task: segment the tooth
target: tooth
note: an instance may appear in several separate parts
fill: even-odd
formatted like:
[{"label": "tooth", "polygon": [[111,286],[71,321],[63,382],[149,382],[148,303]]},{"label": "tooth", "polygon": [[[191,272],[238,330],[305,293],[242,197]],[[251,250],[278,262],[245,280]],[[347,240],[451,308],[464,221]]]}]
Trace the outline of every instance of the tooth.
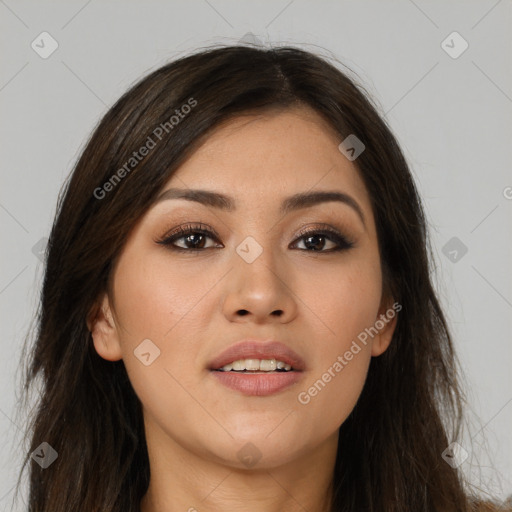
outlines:
[{"label": "tooth", "polygon": [[289,371],[291,370],[291,366],[281,361],[277,361],[275,358],[263,360],[251,358],[249,359],[245,359],[237,360],[225,365],[218,370],[225,371],[242,371],[246,370],[251,371],[266,371],[271,372],[277,369]]},{"label": "tooth", "polygon": [[232,363],[232,369],[235,370],[239,371],[244,370],[246,369],[245,364],[245,360],[237,360]]},{"label": "tooth", "polygon": [[245,369],[248,370],[259,370],[260,368],[260,360],[258,359],[246,359],[245,362]]},{"label": "tooth", "polygon": [[272,360],[261,360],[259,365],[259,369],[262,371],[272,371],[276,370],[277,364],[276,360],[274,359],[270,359]]}]

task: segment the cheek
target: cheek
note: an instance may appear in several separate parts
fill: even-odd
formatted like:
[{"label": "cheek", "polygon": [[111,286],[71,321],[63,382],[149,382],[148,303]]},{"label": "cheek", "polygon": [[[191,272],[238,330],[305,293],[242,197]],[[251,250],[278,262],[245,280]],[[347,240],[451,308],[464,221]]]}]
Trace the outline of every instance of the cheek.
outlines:
[{"label": "cheek", "polygon": [[322,289],[317,289],[309,296],[308,303],[314,305],[314,317],[322,333],[315,339],[315,347],[313,355],[314,367],[310,377],[298,391],[297,400],[301,409],[312,415],[325,418],[325,427],[335,428],[342,424],[355,406],[365,382],[371,357],[371,338],[366,331],[374,325],[377,318],[381,299],[381,281],[380,264],[372,258],[343,267],[334,279],[327,280]]},{"label": "cheek", "polygon": [[[189,387],[190,374],[186,370],[198,349],[194,336],[190,334],[196,326],[201,297],[214,285],[201,277],[204,273],[196,270],[192,276],[173,270],[166,259],[148,256],[143,258],[127,250],[117,265],[114,278],[115,311],[124,364],[134,390],[145,407],[155,413],[169,410],[182,399],[184,406],[191,398],[181,390],[181,386]],[[149,353],[150,364],[146,365],[135,354]],[[146,341],[144,353],[139,348],[144,340],[151,340],[150,344]]]},{"label": "cheek", "polygon": [[315,350],[321,357],[324,363],[336,354],[346,351],[353,340],[368,327],[373,325],[378,316],[382,292],[380,263],[369,250],[360,257],[349,260],[335,267],[323,268],[315,274],[310,271],[306,273],[307,279],[298,278],[297,282],[298,286],[294,288],[294,293],[309,307],[305,310],[310,318],[308,322],[311,327],[316,326],[316,330],[320,343],[316,343]]},{"label": "cheek", "polygon": [[[209,300],[208,293],[219,280],[218,276],[212,275],[208,277],[207,267],[198,265],[189,265],[191,271],[185,271],[182,265],[178,270],[171,265],[168,259],[160,255],[140,257],[134,252],[126,251],[116,269],[114,280],[115,311],[119,327],[120,341],[124,363],[133,385],[139,395],[146,395],[149,401],[174,383],[167,370],[181,382],[188,382],[191,377],[190,367],[195,361],[205,339],[196,333],[207,327],[213,311],[204,309],[216,307],[216,301]],[[146,343],[158,356],[149,366],[145,366],[134,353],[144,340],[149,340],[156,346]]]},{"label": "cheek", "polygon": [[[331,431],[339,427],[347,418],[356,404],[365,383],[371,357],[371,339],[364,330],[374,325],[380,304],[380,288],[378,279],[370,273],[357,272],[341,276],[338,282],[330,285],[323,295],[318,293],[314,302],[321,317],[319,324],[324,325],[323,336],[316,337],[313,358],[313,368],[308,378],[297,394],[298,410],[313,417],[323,418],[322,430]],[[312,429],[319,428],[314,423],[308,424]]]},{"label": "cheek", "polygon": [[162,343],[173,337],[175,332],[183,328],[187,321],[187,317],[198,303],[211,284],[203,277],[204,273],[196,269],[193,275],[188,275],[174,270],[164,258],[149,258],[141,259],[129,256],[120,261],[116,270],[114,292],[116,299],[116,310],[123,332],[122,342],[129,340],[135,342],[147,338],[158,340]]}]

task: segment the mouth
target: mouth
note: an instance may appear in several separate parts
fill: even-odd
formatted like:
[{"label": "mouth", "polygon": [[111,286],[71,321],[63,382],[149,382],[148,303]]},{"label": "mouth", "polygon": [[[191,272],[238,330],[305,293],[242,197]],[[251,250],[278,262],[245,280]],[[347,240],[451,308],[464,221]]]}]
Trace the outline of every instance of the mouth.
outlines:
[{"label": "mouth", "polygon": [[263,343],[252,340],[241,342],[230,347],[211,362],[208,369],[218,382],[230,389],[238,391],[247,396],[267,396],[283,390],[295,384],[302,379],[305,368],[305,364],[302,358],[292,350],[282,343],[274,341]]}]

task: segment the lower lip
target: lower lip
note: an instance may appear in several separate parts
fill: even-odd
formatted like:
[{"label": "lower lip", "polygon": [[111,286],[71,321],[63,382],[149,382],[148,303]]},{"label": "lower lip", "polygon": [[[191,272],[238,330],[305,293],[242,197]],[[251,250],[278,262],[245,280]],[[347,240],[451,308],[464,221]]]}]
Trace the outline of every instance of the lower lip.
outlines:
[{"label": "lower lip", "polygon": [[265,373],[241,373],[218,371],[211,371],[214,375],[222,384],[231,389],[239,391],[244,395],[253,396],[266,396],[274,394],[298,382],[302,376],[302,372],[296,371],[273,373],[263,374]]}]

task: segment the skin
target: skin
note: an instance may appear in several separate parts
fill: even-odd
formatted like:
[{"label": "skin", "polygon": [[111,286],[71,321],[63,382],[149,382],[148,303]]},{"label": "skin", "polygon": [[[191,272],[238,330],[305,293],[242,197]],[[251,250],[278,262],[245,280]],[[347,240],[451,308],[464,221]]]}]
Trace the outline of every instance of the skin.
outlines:
[{"label": "skin", "polygon": [[[235,197],[238,209],[229,212],[182,199],[165,200],[151,207],[131,233],[112,273],[112,295],[98,298],[98,312],[89,323],[97,353],[108,361],[123,360],[133,387],[142,402],[151,472],[150,486],[140,505],[143,512],[242,510],[256,512],[304,511],[324,512],[329,505],[339,428],[356,404],[363,387],[371,358],[384,353],[391,340],[397,319],[390,320],[308,404],[299,404],[298,393],[306,391],[349,349],[354,339],[392,306],[393,299],[383,295],[379,249],[370,198],[354,164],[337,149],[341,139],[317,113],[304,107],[238,117],[218,127],[168,181],[163,190],[172,187],[213,190]],[[247,337],[281,340],[303,357],[307,366],[300,382],[269,397],[247,396],[220,385],[207,368],[210,361],[228,346]],[[332,189],[350,194],[363,209],[365,224],[349,205],[331,201],[281,215],[277,212],[282,200],[293,193]],[[217,231],[220,240],[205,237],[203,252],[174,252],[156,242],[180,224],[202,224]],[[297,236],[301,228],[317,226],[325,222],[352,240],[356,246],[341,252],[325,252],[337,245],[327,238],[316,242],[321,251],[308,250],[305,239]],[[263,247],[263,253],[250,265],[234,250],[249,235]],[[150,339],[161,350],[160,356],[146,367],[133,353],[143,339]],[[236,453],[250,441],[262,455],[255,467],[246,467]],[[183,237],[174,242],[181,247],[195,247]]]}]

